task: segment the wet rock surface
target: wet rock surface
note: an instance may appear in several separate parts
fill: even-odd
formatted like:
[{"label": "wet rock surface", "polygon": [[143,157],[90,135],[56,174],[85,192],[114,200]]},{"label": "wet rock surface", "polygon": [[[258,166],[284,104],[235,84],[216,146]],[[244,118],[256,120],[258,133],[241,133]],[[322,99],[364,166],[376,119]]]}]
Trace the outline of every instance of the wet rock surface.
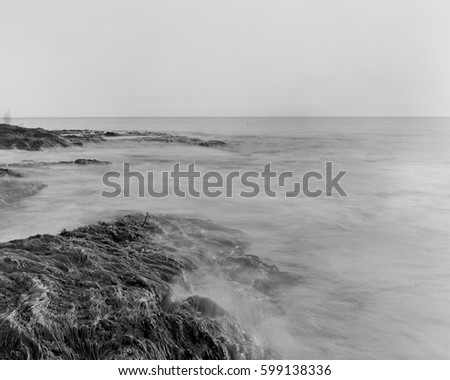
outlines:
[{"label": "wet rock surface", "polygon": [[[37,167],[41,166],[64,165],[108,165],[113,163],[110,161],[104,161],[95,159],[85,158],[75,159],[77,160],[65,161],[54,161],[46,162],[29,160],[25,160],[20,162],[8,164],[9,167]],[[1,170],[0,173],[1,176]]]},{"label": "wet rock surface", "polygon": [[[288,283],[298,281],[296,277],[264,262],[257,257],[245,253],[242,235],[237,231],[204,220],[162,216],[134,215],[121,218],[112,223],[101,223],[63,232],[56,236],[41,235],[0,244],[0,285],[3,291],[0,301],[0,359],[261,359],[271,357],[271,353],[258,345],[242,328],[238,321],[212,299],[195,294],[182,298],[174,299],[172,287],[176,285],[189,289],[189,274],[195,275],[202,268],[213,274],[222,275],[244,287],[267,294]],[[255,278],[265,284],[255,286]]]},{"label": "wet rock surface", "polygon": [[100,142],[119,138],[123,141],[145,142],[166,143],[173,143],[202,146],[207,147],[221,147],[226,145],[225,141],[217,140],[207,140],[199,138],[154,131],[116,131],[70,130],[57,130],[56,133],[68,140],[74,145],[81,145],[85,142]]},{"label": "wet rock surface", "polygon": [[175,135],[167,133],[162,132],[140,131],[118,131],[120,132],[113,132],[116,133],[116,137],[120,136],[123,140],[129,140],[141,142],[175,143],[191,145],[196,145],[206,147],[221,147],[226,146],[226,142],[219,140],[212,140],[214,139],[207,140],[195,137],[184,136],[180,135]]},{"label": "wet rock surface", "polygon": [[20,173],[16,171],[6,168],[0,168],[0,178],[5,177],[11,177],[20,178],[24,176]]},{"label": "wet rock surface", "polygon": [[53,131],[48,131],[40,128],[32,129],[6,124],[0,124],[0,149],[12,149],[36,151],[46,148],[61,147],[67,147],[71,145],[70,143]]},{"label": "wet rock surface", "polygon": [[[111,164],[111,162],[109,161],[100,161],[96,159],[77,159],[73,161],[74,164],[81,165],[95,165],[102,164],[100,165],[107,164]],[[72,163],[72,161],[67,162],[70,163]]]},{"label": "wet rock surface", "polygon": [[13,149],[33,151],[37,151],[48,148],[60,147],[81,146],[87,143],[98,143],[105,142],[109,139],[120,138],[125,140],[130,139],[134,141],[168,143],[175,143],[208,147],[215,147],[226,146],[225,142],[218,140],[208,140],[192,137],[172,134],[161,132],[139,131],[105,131],[83,130],[45,130],[41,128],[27,128],[5,124],[0,124],[0,149]]}]

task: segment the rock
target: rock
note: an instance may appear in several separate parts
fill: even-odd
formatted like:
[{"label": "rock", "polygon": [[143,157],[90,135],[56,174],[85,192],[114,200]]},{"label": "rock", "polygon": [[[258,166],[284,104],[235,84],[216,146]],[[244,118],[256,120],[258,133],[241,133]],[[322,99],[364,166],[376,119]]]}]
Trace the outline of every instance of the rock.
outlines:
[{"label": "rock", "polygon": [[0,124],[0,149],[14,149],[36,151],[43,148],[62,147],[66,147],[70,145],[66,140],[60,137],[57,133],[39,128],[35,129],[31,129],[5,124]]},{"label": "rock", "polygon": [[106,137],[116,137],[120,136],[120,134],[116,132],[108,131],[103,134]]},{"label": "rock", "polygon": [[99,143],[107,141],[103,137],[103,131],[83,130],[58,130],[54,132],[58,134],[63,138],[71,145],[76,146],[82,146],[87,143]]},{"label": "rock", "polygon": [[[211,299],[195,295],[182,300],[173,300],[171,285],[186,272],[195,271],[197,267],[190,262],[185,254],[191,240],[205,230],[190,220],[138,215],[121,218],[113,223],[101,223],[63,232],[57,236],[41,235],[0,244],[0,286],[2,290],[0,301],[0,359],[210,359],[263,359],[272,357],[270,352],[258,346],[233,317]],[[205,235],[200,242],[211,250],[222,252],[227,245]],[[212,228],[217,233],[223,233],[218,228]]]},{"label": "rock", "polygon": [[18,167],[31,167],[42,166],[65,165],[73,165],[71,164],[80,165],[108,165],[112,163],[109,161],[103,161],[95,159],[89,159],[81,158],[83,159],[78,159],[71,161],[65,161],[43,162],[39,162],[31,160],[26,160],[16,163],[9,164],[9,166]]},{"label": "rock", "polygon": [[19,178],[24,176],[21,173],[11,170],[7,168],[0,168],[0,177],[4,177],[6,176]]},{"label": "rock", "polygon": [[143,142],[173,143],[202,146],[207,147],[215,147],[224,146],[227,144],[225,142],[218,140],[203,140],[199,138],[179,135],[174,135],[166,133],[158,132],[147,132],[140,131],[136,132],[122,132],[123,140],[129,140]]},{"label": "rock", "polygon": [[200,146],[210,147],[225,146],[226,144],[226,143],[220,140],[206,140],[199,143]]},{"label": "rock", "polygon": [[[72,163],[80,165],[101,164],[104,165],[107,164],[111,164],[111,162],[109,161],[101,161],[94,159],[77,159]],[[64,163],[71,163],[71,161],[67,162]]]},{"label": "rock", "polygon": [[227,144],[219,140],[204,140],[187,136],[175,135],[162,132],[140,131],[107,131],[81,130],[54,130],[50,131],[39,128],[35,129],[16,126],[5,124],[0,124],[0,149],[12,149],[36,151],[47,148],[58,147],[81,146],[87,143],[98,143],[108,141],[103,137],[116,137],[120,136],[126,139],[133,139],[133,141],[152,142],[177,143],[213,147],[223,146]]},{"label": "rock", "polygon": [[294,285],[300,281],[300,277],[291,273],[279,270],[277,266],[273,265],[269,265],[264,262],[258,257],[254,255],[249,255],[238,248],[227,255],[215,257],[216,262],[221,266],[223,272],[227,273],[230,278],[241,283],[249,284],[259,291],[267,295],[271,296],[275,295],[279,288],[284,285]]}]

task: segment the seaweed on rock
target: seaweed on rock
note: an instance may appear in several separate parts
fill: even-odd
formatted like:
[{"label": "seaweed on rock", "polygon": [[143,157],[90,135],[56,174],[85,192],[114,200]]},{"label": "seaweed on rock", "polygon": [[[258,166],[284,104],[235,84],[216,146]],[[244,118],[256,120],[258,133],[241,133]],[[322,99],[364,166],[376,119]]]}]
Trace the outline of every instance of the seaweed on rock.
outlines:
[{"label": "seaweed on rock", "polygon": [[70,145],[66,140],[53,131],[48,131],[41,128],[31,129],[5,124],[0,124],[0,149],[13,149],[35,151],[45,148],[58,147],[66,147]]},{"label": "seaweed on rock", "polygon": [[[238,256],[245,258],[246,254],[233,248],[233,231],[222,230],[212,223],[195,220],[170,217],[155,217],[145,218],[141,215],[125,216],[113,223],[101,223],[63,232],[57,236],[41,235],[0,244],[0,286],[2,290],[0,301],[0,359],[260,359],[270,356],[270,352],[262,348],[241,328],[237,321],[211,299],[194,295],[182,300],[175,300],[172,295],[171,284],[183,276],[183,272],[195,271],[197,267],[190,245],[194,239],[200,240],[215,253],[208,260],[212,267],[222,265],[226,270],[236,272],[236,261]],[[252,255],[242,261],[245,272],[251,271],[267,281],[276,281],[287,276],[273,267],[267,266]],[[243,281],[242,271],[237,273],[234,280]]]}]

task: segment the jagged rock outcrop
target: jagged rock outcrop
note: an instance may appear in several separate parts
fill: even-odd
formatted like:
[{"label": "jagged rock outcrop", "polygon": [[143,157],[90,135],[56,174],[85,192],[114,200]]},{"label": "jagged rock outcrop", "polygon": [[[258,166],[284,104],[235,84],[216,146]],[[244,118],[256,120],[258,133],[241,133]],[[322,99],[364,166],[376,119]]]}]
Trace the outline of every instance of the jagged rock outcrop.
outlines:
[{"label": "jagged rock outcrop", "polygon": [[36,151],[46,148],[61,147],[66,147],[70,145],[66,140],[53,131],[48,131],[40,128],[34,129],[20,127],[7,124],[0,124],[0,149],[12,149]]},{"label": "jagged rock outcrop", "polygon": [[[101,160],[86,158],[81,158],[76,160],[66,161],[52,161],[48,162],[29,160],[25,160],[20,162],[8,164],[8,167],[37,167],[42,166],[65,165],[108,165],[113,163],[110,161]],[[10,171],[10,169],[5,169]],[[1,170],[0,175],[1,177]]]},{"label": "jagged rock outcrop", "polygon": [[242,329],[237,321],[211,299],[195,295],[179,300],[173,299],[171,287],[176,283],[188,287],[184,274],[197,271],[200,264],[212,271],[219,271],[245,286],[256,286],[254,279],[270,281],[273,288],[288,281],[296,281],[295,277],[263,263],[257,256],[246,255],[233,230],[200,220],[136,215],[122,218],[113,223],[101,223],[63,232],[57,236],[41,235],[0,244],[0,286],[2,290],[0,301],[0,359],[263,359],[271,356],[270,352],[262,348]]},{"label": "jagged rock outcrop", "polygon": [[119,137],[124,140],[131,139],[135,141],[169,143],[176,143],[209,147],[217,147],[226,145],[225,142],[218,140],[205,140],[188,136],[174,135],[162,132],[140,131],[106,131],[84,130],[45,130],[41,128],[27,128],[5,124],[0,124],[0,149],[13,149],[35,151],[47,148],[59,147],[82,146],[87,143],[98,143],[108,141],[104,138],[110,138]]}]

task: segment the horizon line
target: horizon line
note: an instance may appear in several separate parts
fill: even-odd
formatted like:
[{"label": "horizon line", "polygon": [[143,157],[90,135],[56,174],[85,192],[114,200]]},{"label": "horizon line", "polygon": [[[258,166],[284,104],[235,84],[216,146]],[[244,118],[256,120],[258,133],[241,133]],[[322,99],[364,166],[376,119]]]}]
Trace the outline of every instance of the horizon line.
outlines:
[{"label": "horizon line", "polygon": [[248,116],[12,116],[10,120],[19,119],[36,119],[40,118],[44,119],[55,118],[65,118],[69,119],[82,118],[126,118],[130,119],[134,118],[136,119],[143,118],[176,119],[185,119],[190,118],[194,119],[221,118],[232,118],[236,119],[241,118],[275,118],[279,119],[284,118],[450,118],[450,115],[435,115],[431,116],[423,115],[417,116],[397,115],[391,116],[387,115],[379,116],[381,115],[357,116],[340,116],[336,115],[332,116],[315,116],[311,115],[305,116],[252,116],[246,115]]}]

